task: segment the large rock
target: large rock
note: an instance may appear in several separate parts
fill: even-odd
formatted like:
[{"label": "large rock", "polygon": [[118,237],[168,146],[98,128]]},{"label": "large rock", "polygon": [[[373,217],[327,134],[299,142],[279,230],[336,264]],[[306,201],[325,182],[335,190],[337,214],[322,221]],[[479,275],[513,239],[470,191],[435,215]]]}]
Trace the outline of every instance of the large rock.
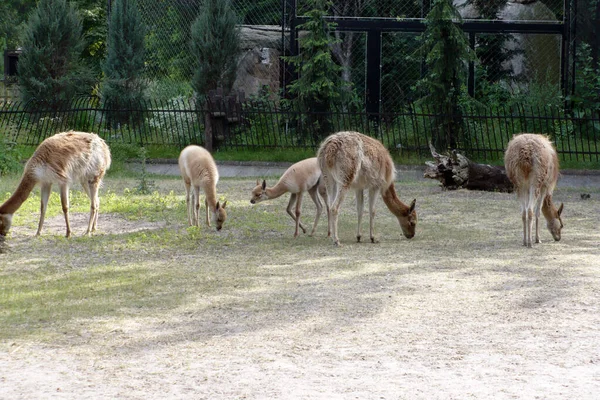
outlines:
[{"label": "large rock", "polygon": [[[233,88],[235,90],[242,90],[247,96],[260,95],[258,94],[269,93],[272,97],[276,96],[279,90],[280,76],[280,58],[282,47],[282,35],[281,26],[267,25],[255,26],[244,25],[240,27],[241,49],[242,51],[238,60],[238,66],[236,78]],[[287,39],[289,32],[286,35],[285,43],[288,43]]]}]

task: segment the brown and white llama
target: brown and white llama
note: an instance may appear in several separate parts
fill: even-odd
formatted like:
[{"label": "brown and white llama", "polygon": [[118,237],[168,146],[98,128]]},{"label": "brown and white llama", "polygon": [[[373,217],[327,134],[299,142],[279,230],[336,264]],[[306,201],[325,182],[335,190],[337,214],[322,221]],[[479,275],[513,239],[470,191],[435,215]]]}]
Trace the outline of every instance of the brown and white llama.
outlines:
[{"label": "brown and white llama", "polygon": [[37,148],[26,164],[21,180],[17,188],[10,198],[0,206],[0,235],[6,235],[10,229],[13,215],[27,199],[30,193],[38,183],[41,187],[41,200],[40,219],[36,235],[41,234],[52,184],[57,184],[60,189],[61,203],[66,225],[66,237],[71,237],[71,230],[69,220],[69,187],[75,182],[79,182],[90,199],[91,203],[88,227],[85,233],[87,236],[96,230],[99,210],[99,200],[98,191],[103,178],[111,163],[111,157],[109,148],[102,138],[92,133],[70,131],[57,134],[44,140]]},{"label": "brown and white llama", "polygon": [[221,230],[227,217],[226,209],[227,200],[221,205],[217,199],[216,188],[219,178],[218,170],[215,162],[211,154],[205,148],[195,145],[190,145],[182,150],[179,157],[178,162],[182,177],[185,185],[188,222],[190,226],[199,226],[200,189],[201,187],[205,195],[206,219],[206,224],[211,228],[211,222],[209,216],[209,209],[217,230]]},{"label": "brown and white llama", "polygon": [[[252,191],[251,203],[255,204],[265,200],[269,200],[277,198],[288,192],[291,193],[289,201],[286,210],[287,212],[295,222],[295,230],[294,237],[299,236],[299,228],[306,234],[306,230],[300,221],[302,200],[304,192],[308,192],[317,209],[314,223],[310,236],[314,235],[323,207],[320,199],[319,194],[324,198],[326,197],[326,190],[321,179],[321,171],[318,165],[317,158],[313,157],[296,163],[289,167],[273,187],[268,187],[265,180],[261,183],[257,179],[257,185]],[[327,205],[327,212],[329,217],[329,209]],[[295,204],[295,212],[292,211]]]},{"label": "brown and white llama", "polygon": [[547,226],[555,241],[561,240],[561,230],[563,226],[561,216],[564,204],[556,208],[552,200],[553,191],[556,185],[559,173],[559,163],[556,150],[546,136],[535,134],[524,133],[513,137],[506,149],[504,160],[507,175],[513,184],[521,205],[523,228],[523,245],[532,248],[532,236],[533,224],[535,215],[535,243],[540,243],[538,227],[539,216],[541,211],[547,221]]},{"label": "brown and white llama", "polygon": [[368,189],[369,197],[370,235],[371,242],[375,243],[374,230],[375,203],[377,194],[381,193],[384,202],[388,208],[397,218],[406,238],[414,238],[417,221],[417,216],[415,208],[416,199],[408,206],[398,199],[394,184],[396,173],[393,161],[388,151],[381,142],[357,132],[340,132],[327,137],[318,150],[317,157],[327,189],[327,199],[330,210],[329,226],[332,233],[334,244],[339,246],[338,229],[338,218],[340,207],[349,188],[354,189],[356,194],[358,218],[357,241],[361,241],[361,224],[364,201],[364,189]]}]

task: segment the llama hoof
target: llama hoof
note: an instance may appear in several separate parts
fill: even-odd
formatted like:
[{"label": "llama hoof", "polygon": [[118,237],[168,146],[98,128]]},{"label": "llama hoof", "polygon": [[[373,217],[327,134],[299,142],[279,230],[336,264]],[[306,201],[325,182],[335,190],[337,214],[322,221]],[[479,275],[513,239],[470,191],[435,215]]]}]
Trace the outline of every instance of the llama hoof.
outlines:
[{"label": "llama hoof", "polygon": [[338,241],[334,241],[334,243],[333,243],[335,247],[342,247],[341,243],[339,241],[338,239]]},{"label": "llama hoof", "polygon": [[379,243],[379,240],[374,237],[371,237],[371,243]]},{"label": "llama hoof", "polygon": [[357,235],[357,243],[360,243],[361,239],[361,238],[360,234],[358,237]]}]

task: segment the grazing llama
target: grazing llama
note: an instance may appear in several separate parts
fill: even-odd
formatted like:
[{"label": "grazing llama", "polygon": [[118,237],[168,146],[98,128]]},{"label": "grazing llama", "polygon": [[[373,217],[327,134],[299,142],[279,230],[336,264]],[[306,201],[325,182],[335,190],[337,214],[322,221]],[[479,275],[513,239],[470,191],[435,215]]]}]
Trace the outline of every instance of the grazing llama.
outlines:
[{"label": "grazing llama", "polygon": [[361,241],[361,224],[364,200],[363,190],[368,188],[369,198],[370,233],[371,242],[375,243],[374,231],[375,201],[379,191],[385,203],[389,210],[397,217],[405,237],[410,238],[414,237],[417,220],[417,215],[415,209],[416,199],[408,206],[401,202],[397,195],[394,184],[395,174],[395,169],[391,156],[385,147],[377,140],[356,132],[339,132],[328,137],[321,145],[318,151],[317,157],[327,189],[327,199],[330,211],[329,227],[332,233],[334,244],[339,246],[338,230],[337,226],[339,211],[348,189],[354,189],[356,194],[358,218],[357,241]]},{"label": "grazing llama", "polygon": [[60,189],[60,195],[66,226],[66,237],[71,237],[69,218],[69,187],[78,180],[91,201],[89,222],[85,234],[89,235],[96,230],[99,208],[99,200],[98,191],[102,180],[111,163],[111,157],[109,148],[102,138],[92,133],[70,131],[57,134],[44,140],[38,147],[26,164],[20,183],[14,193],[5,203],[0,206],[0,235],[6,235],[10,228],[13,215],[21,206],[38,182],[41,187],[41,205],[39,225],[36,235],[41,234],[52,184],[57,184]]},{"label": "grazing llama", "polygon": [[[263,179],[262,185],[257,179],[257,185],[252,191],[252,196],[250,202],[254,204],[265,200],[269,200],[277,198],[288,192],[291,193],[286,211],[295,222],[295,230],[294,237],[299,236],[299,228],[306,234],[306,230],[300,221],[303,192],[308,192],[317,209],[314,223],[310,236],[314,235],[316,230],[319,218],[322,212],[322,204],[318,194],[319,192],[324,199],[326,196],[326,190],[324,186],[321,182],[321,171],[318,165],[317,158],[313,157],[296,163],[289,167],[273,187],[267,187],[266,183]],[[292,210],[295,204],[295,214]],[[327,212],[329,217],[329,209],[327,205]]]},{"label": "grazing llama", "polygon": [[194,145],[190,145],[183,149],[180,154],[178,162],[182,177],[185,185],[186,195],[186,201],[188,216],[188,222],[190,226],[199,226],[200,188],[204,191],[205,196],[206,218],[206,223],[210,228],[209,209],[217,230],[221,230],[227,216],[226,210],[227,200],[222,205],[217,201],[216,188],[219,178],[218,170],[211,153],[202,147]]},{"label": "grazing llama", "polygon": [[514,187],[521,205],[523,228],[523,246],[532,247],[532,235],[533,223],[535,214],[535,243],[540,243],[538,225],[540,209],[547,221],[547,226],[555,241],[559,241],[561,237],[563,203],[557,210],[552,201],[552,194],[558,179],[559,171],[559,164],[556,151],[550,141],[543,135],[525,133],[513,137],[508,144],[504,157],[506,172]]}]

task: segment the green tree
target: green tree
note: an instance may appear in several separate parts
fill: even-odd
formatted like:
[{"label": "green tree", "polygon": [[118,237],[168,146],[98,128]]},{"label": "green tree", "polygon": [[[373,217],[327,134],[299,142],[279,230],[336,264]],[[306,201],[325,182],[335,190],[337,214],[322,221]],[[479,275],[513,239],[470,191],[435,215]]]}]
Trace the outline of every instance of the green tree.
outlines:
[{"label": "green tree", "polygon": [[328,7],[332,4],[327,0],[311,0],[310,4],[312,8],[307,14],[307,21],[297,27],[306,34],[299,38],[299,55],[283,57],[282,58],[296,68],[299,77],[288,86],[289,93],[293,96],[290,102],[294,108],[302,112],[301,123],[306,125],[303,130],[312,132],[313,138],[316,143],[333,131],[330,113],[336,108],[355,102],[355,96],[350,84],[342,79],[341,73],[343,69],[333,60],[332,47],[339,42],[331,35],[336,24],[324,21]]},{"label": "green tree", "polygon": [[[112,109],[130,109],[134,107],[138,110],[144,99],[144,93],[146,86],[143,75],[144,67],[144,42],[145,28],[141,21],[141,17],[135,0],[115,0],[110,11],[110,23],[107,44],[107,55],[102,68],[105,76],[101,90],[103,101]],[[118,113],[112,113],[112,122],[126,122],[129,116],[137,117],[130,113],[126,114],[121,118],[117,118]]]},{"label": "green tree", "polygon": [[81,20],[74,5],[69,3],[65,0],[41,0],[29,17],[22,41],[23,51],[20,57],[18,67],[20,90],[23,100],[27,101],[33,99],[47,101],[52,107],[57,107],[63,102],[71,99],[78,94],[90,93],[92,79],[81,59],[81,53],[85,44],[83,39]]},{"label": "green tree", "polygon": [[475,57],[463,32],[454,22],[461,23],[462,19],[450,0],[434,0],[434,4],[426,17],[426,31],[421,35],[422,49],[426,55],[426,63],[427,71],[425,77],[419,82],[419,86],[428,94],[420,102],[428,105],[437,116],[436,121],[437,134],[433,138],[434,146],[441,150],[453,149],[457,146],[461,123],[461,115],[459,104],[467,71],[467,61],[474,61]]},{"label": "green tree", "polygon": [[231,90],[236,76],[237,59],[239,51],[239,41],[238,18],[233,9],[230,0],[204,0],[197,18],[191,28],[191,53],[196,65],[192,81],[192,85],[198,97],[205,96],[209,91],[221,87],[227,93]]}]

